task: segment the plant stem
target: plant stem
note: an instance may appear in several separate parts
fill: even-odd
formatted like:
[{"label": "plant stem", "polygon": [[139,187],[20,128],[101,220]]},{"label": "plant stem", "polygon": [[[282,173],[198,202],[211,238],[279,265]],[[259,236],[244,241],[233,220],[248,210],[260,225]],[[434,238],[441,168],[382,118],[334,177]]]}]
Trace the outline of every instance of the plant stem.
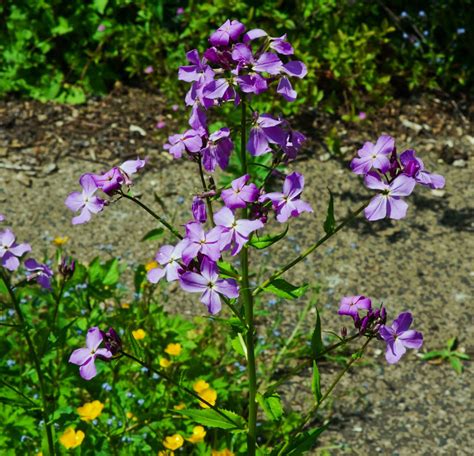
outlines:
[{"label": "plant stem", "polygon": [[257,295],[261,292],[274,280],[279,277],[304,259],[338,232],[345,226],[353,220],[366,207],[367,203],[365,203],[344,220],[331,232],[327,234],[289,263],[274,273],[266,280],[253,291],[253,296]]},{"label": "plant stem", "polygon": [[206,405],[228,421],[238,428],[241,426],[233,420],[218,408],[199,396],[196,392],[184,386],[177,382],[169,376],[162,371],[155,369],[145,362],[128,353],[122,351],[121,354],[126,357],[136,362],[142,366],[147,368],[152,372],[157,374],[165,380],[181,389],[193,397]]},{"label": "plant stem", "polygon": [[46,395],[45,381],[38,356],[35,349],[34,344],[29,332],[28,325],[22,311],[19,303],[11,287],[8,279],[5,274],[1,272],[2,279],[8,291],[10,297],[13,304],[25,338],[27,343],[28,347],[38,378],[40,389],[40,393],[42,401],[42,408],[41,410],[47,438],[49,453],[50,456],[55,456],[55,449],[51,424],[48,411],[49,407]]},{"label": "plant stem", "polygon": [[[201,158],[200,156],[198,161],[200,177],[202,185],[205,194],[208,191],[204,176],[204,173],[202,163],[202,156]],[[212,225],[215,226],[213,216],[213,211],[212,202],[209,196],[206,196],[206,202],[208,213],[208,215]]]},{"label": "plant stem", "polygon": [[[248,250],[246,245],[240,252],[241,272],[241,293],[247,326],[246,340],[247,350],[247,362],[248,384],[249,390],[247,448],[247,454],[250,456],[255,456],[257,440],[256,438],[257,404],[256,399],[257,387],[255,349],[254,339],[255,335],[253,308],[253,296],[250,290],[249,277],[249,271]],[[241,103],[241,156],[242,174],[247,174],[248,170],[246,151],[246,100],[242,96]],[[248,215],[247,208],[243,208],[243,218],[246,219]]]},{"label": "plant stem", "polygon": [[66,278],[63,278],[61,284],[60,290],[58,295],[56,296],[55,301],[55,306],[53,316],[53,328],[55,327],[60,303],[64,290],[66,282]]},{"label": "plant stem", "polygon": [[183,239],[183,237],[173,226],[147,206],[138,199],[132,196],[125,194],[127,193],[120,192],[120,195],[125,198],[132,201],[142,208],[151,215],[170,231],[173,235],[179,239]]}]

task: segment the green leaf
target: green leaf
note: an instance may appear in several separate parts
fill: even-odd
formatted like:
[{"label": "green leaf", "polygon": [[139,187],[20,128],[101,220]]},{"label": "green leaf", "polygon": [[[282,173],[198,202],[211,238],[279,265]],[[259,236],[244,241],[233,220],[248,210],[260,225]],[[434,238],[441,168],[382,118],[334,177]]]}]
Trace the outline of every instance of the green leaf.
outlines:
[{"label": "green leaf", "polygon": [[142,242],[152,240],[156,240],[160,238],[161,238],[164,233],[164,229],[160,227],[159,228],[153,229],[146,233],[144,237],[141,240]]},{"label": "green leaf", "polygon": [[285,237],[288,231],[289,225],[286,225],[285,229],[282,233],[275,235],[267,235],[258,237],[253,235],[252,239],[247,244],[257,249],[264,249],[270,246]]},{"label": "green leaf", "polygon": [[223,261],[218,261],[217,266],[218,264],[219,273],[224,277],[229,277],[237,279],[240,279],[240,275],[238,270],[231,264],[227,262]]},{"label": "green leaf", "polygon": [[323,427],[310,430],[303,433],[293,441],[293,442],[290,446],[286,448],[285,452],[285,456],[296,456],[301,455],[310,450],[311,450],[320,434],[327,428],[324,425]]},{"label": "green leaf", "polygon": [[421,355],[421,359],[425,361],[434,359],[439,358],[445,358],[449,356],[448,351],[446,350],[434,350]]},{"label": "green leaf", "polygon": [[330,197],[328,206],[326,219],[324,223],[324,229],[327,235],[328,234],[332,234],[334,231],[336,224],[335,218],[334,215],[334,204],[333,195],[331,191],[329,190]]},{"label": "green leaf", "polygon": [[94,5],[95,10],[99,12],[101,14],[103,14],[107,5],[108,1],[109,0],[94,0],[93,7]]},{"label": "green leaf", "polygon": [[316,361],[313,361],[313,371],[312,386],[312,390],[318,404],[320,401],[322,396],[321,392],[320,377],[319,369],[318,369]]},{"label": "green leaf", "polygon": [[231,344],[232,346],[239,355],[245,357],[247,360],[247,349],[242,333],[238,333],[236,337],[231,340]]},{"label": "green leaf", "polygon": [[107,263],[109,266],[109,268],[103,280],[103,285],[109,285],[107,286],[115,285],[119,280],[120,276],[119,263],[118,259],[113,259],[112,261]]},{"label": "green leaf", "polygon": [[270,421],[278,421],[282,417],[283,413],[283,409],[279,395],[275,393],[268,395],[263,395],[257,392],[256,400],[261,406],[265,414]]},{"label": "green leaf", "polygon": [[457,345],[457,338],[455,337],[448,339],[447,343],[447,347],[449,351],[452,351],[456,349]]},{"label": "green leaf", "polygon": [[296,287],[283,279],[274,279],[268,286],[263,289],[266,291],[272,293],[282,298],[287,299],[295,299],[300,297],[306,292],[308,288],[308,283],[300,287]]},{"label": "green leaf", "polygon": [[72,31],[73,27],[70,25],[65,17],[60,17],[58,18],[59,22],[56,26],[51,29],[51,32],[53,36],[58,35],[63,35],[68,33]]},{"label": "green leaf", "polygon": [[324,346],[322,341],[321,326],[321,322],[319,312],[316,307],[316,324],[313,333],[311,341],[311,348],[314,360],[324,351]]},{"label": "green leaf", "polygon": [[457,374],[461,374],[463,370],[462,362],[456,357],[451,357],[449,358],[451,365]]},{"label": "green leaf", "polygon": [[0,294],[6,294],[8,293],[8,289],[3,279],[0,279]]},{"label": "green leaf", "polygon": [[[193,419],[197,423],[205,426],[230,430],[243,429],[245,425],[243,418],[235,413],[228,410],[218,409],[223,413],[231,420],[228,420],[222,416],[215,410],[210,408],[208,409],[198,410],[194,409],[182,410],[173,410],[173,412],[181,414]],[[229,421],[232,420],[235,424]]]}]

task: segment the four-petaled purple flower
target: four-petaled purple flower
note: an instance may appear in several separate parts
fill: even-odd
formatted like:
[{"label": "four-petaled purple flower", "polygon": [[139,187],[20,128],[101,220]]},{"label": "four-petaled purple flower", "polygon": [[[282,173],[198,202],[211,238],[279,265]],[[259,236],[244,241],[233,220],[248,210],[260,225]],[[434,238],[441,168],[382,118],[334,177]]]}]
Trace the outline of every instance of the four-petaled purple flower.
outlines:
[{"label": "four-petaled purple flower", "polygon": [[250,178],[250,175],[244,175],[232,181],[231,188],[222,191],[221,196],[226,206],[231,209],[245,208],[247,204],[255,202],[258,198],[259,194],[259,189],[252,183],[246,185]]},{"label": "four-petaled purple flower", "polygon": [[11,271],[15,271],[20,266],[19,258],[27,252],[31,251],[31,247],[28,243],[17,244],[15,241],[15,235],[11,230],[7,229],[0,233],[0,264],[5,268]]},{"label": "four-petaled purple flower", "polygon": [[233,143],[230,137],[230,130],[227,128],[223,128],[210,135],[206,147],[201,151],[203,164],[206,171],[213,172],[217,164],[224,170],[228,167],[229,159],[233,149]]},{"label": "four-petaled purple flower", "polygon": [[237,20],[226,20],[224,24],[217,29],[210,37],[209,41],[212,46],[226,46],[235,41],[245,32],[245,26]]},{"label": "four-petaled purple flower", "polygon": [[104,340],[102,331],[97,327],[93,327],[88,330],[86,338],[86,348],[76,349],[71,355],[69,359],[70,363],[80,366],[79,371],[82,378],[86,380],[89,380],[96,376],[97,372],[96,370],[95,361],[97,358],[106,360],[111,358],[113,355],[111,351],[105,348],[99,348]]},{"label": "four-petaled purple flower", "polygon": [[198,132],[191,129],[182,134],[177,134],[173,135],[168,138],[169,143],[164,145],[164,149],[169,151],[173,157],[177,159],[182,157],[183,153],[188,152],[192,154],[200,151],[202,147],[202,139]]},{"label": "four-petaled purple flower", "polygon": [[401,197],[410,195],[416,184],[415,179],[402,174],[397,177],[389,184],[383,182],[379,175],[373,172],[366,175],[364,182],[368,188],[381,191],[381,193],[374,197],[364,211],[366,218],[370,221],[378,220],[387,217],[398,220],[406,216],[408,205]]},{"label": "four-petaled purple flower", "polygon": [[263,202],[267,200],[271,200],[277,215],[277,219],[280,223],[284,223],[291,217],[297,217],[303,212],[314,212],[308,203],[300,199],[300,194],[302,193],[304,186],[304,177],[295,171],[285,178],[283,189],[283,193],[275,192],[265,194],[261,196],[259,200]]},{"label": "four-petaled purple flower", "polygon": [[386,173],[390,167],[390,156],[395,148],[395,142],[393,137],[386,135],[382,135],[378,139],[375,145],[370,142],[365,142],[362,148],[358,152],[359,157],[354,158],[351,162],[351,169],[356,174],[367,175],[372,168],[379,169],[382,173]]},{"label": "four-petaled purple flower", "polygon": [[438,174],[433,174],[426,171],[425,170],[423,161],[417,157],[414,150],[407,150],[400,155],[400,161],[403,167],[403,173],[410,177],[414,178],[416,182],[422,185],[427,186],[433,189],[442,189],[445,185],[445,178]]},{"label": "four-petaled purple flower", "polygon": [[214,220],[217,225],[226,228],[222,230],[221,239],[221,245],[223,250],[230,248],[233,243],[231,254],[236,256],[248,241],[251,233],[259,229],[263,228],[264,224],[259,220],[237,220],[232,210],[227,207],[224,207],[214,215]]},{"label": "four-petaled purple flower", "polygon": [[207,221],[207,217],[206,204],[202,198],[197,196],[196,195],[193,199],[192,204],[192,210],[193,218],[195,222],[204,223]]},{"label": "four-petaled purple flower", "polygon": [[398,362],[405,353],[407,348],[417,349],[421,348],[423,341],[423,337],[421,333],[414,330],[409,329],[413,320],[411,312],[402,312],[394,321],[391,326],[382,325],[379,329],[379,334],[386,343],[387,345],[385,356],[388,363],[393,364]]},{"label": "four-petaled purple flower", "polygon": [[359,310],[371,310],[371,299],[362,295],[358,295],[354,296],[343,297],[340,302],[340,307],[338,313],[340,315],[348,315],[353,317],[357,317]]},{"label": "four-petaled purple flower", "polygon": [[191,222],[185,225],[186,229],[186,236],[185,238],[186,244],[182,252],[182,256],[183,262],[187,265],[200,253],[206,256],[213,261],[218,261],[221,255],[220,240],[222,228],[218,227],[215,227],[206,233],[202,224],[195,222]]},{"label": "four-petaled purple flower", "polygon": [[262,114],[256,118],[254,127],[251,129],[247,146],[249,153],[254,156],[258,156],[267,153],[271,151],[270,144],[277,144],[282,147],[286,146],[286,135],[281,126],[284,121],[275,119],[267,114]]},{"label": "four-petaled purple flower", "polygon": [[196,292],[201,293],[200,301],[208,307],[208,312],[214,315],[221,310],[221,300],[219,294],[229,298],[237,298],[239,295],[239,289],[236,281],[232,279],[219,279],[216,263],[203,257],[200,268],[200,273],[192,272],[185,272],[180,277],[180,283],[183,290],[190,292]]},{"label": "four-petaled purple flower", "polygon": [[35,279],[38,284],[42,287],[46,289],[51,289],[51,279],[53,275],[53,271],[45,264],[40,264],[34,259],[31,258],[26,260],[24,264],[27,271],[27,280],[29,281]]},{"label": "four-petaled purple flower", "polygon": [[81,211],[80,215],[76,216],[72,220],[73,225],[85,223],[89,221],[92,213],[96,214],[103,210],[105,203],[105,201],[95,196],[95,194],[98,188],[93,176],[90,174],[83,174],[79,181],[82,188],[82,192],[73,192],[66,198],[65,203],[68,208],[74,212]]},{"label": "four-petaled purple flower", "polygon": [[183,249],[187,244],[187,240],[181,240],[176,246],[166,245],[162,246],[158,251],[155,257],[155,259],[163,268],[156,267],[149,270],[147,274],[148,280],[152,283],[156,283],[165,276],[168,282],[174,281],[179,279],[179,274],[181,267],[180,262],[182,258]]}]

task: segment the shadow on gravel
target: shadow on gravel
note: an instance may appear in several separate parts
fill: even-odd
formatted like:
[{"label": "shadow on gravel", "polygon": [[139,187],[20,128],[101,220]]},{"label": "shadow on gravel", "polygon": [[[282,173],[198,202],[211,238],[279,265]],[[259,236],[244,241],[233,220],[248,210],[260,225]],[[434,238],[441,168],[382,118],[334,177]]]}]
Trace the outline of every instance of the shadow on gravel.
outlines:
[{"label": "shadow on gravel", "polygon": [[445,210],[443,215],[440,220],[440,223],[445,226],[452,228],[457,231],[461,231],[474,232],[474,209],[466,208],[461,210],[447,209]]}]

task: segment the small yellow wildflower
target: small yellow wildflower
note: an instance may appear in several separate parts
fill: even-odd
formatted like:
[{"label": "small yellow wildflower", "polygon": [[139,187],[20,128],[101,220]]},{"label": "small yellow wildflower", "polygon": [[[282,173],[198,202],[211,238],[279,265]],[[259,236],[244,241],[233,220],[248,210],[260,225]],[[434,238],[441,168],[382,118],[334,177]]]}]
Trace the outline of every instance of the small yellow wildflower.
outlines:
[{"label": "small yellow wildflower", "polygon": [[62,236],[64,237],[59,236],[55,238],[52,241],[55,246],[60,247],[67,243],[69,241],[69,237],[67,236]]},{"label": "small yellow wildflower", "polygon": [[43,452],[41,451],[37,453],[36,456],[43,456]]},{"label": "small yellow wildflower", "polygon": [[[214,406],[216,402],[217,397],[217,393],[214,389],[210,388],[209,388],[198,393],[201,398],[209,403]],[[205,403],[200,401],[199,405],[203,408],[209,408],[209,406]]]},{"label": "small yellow wildflower", "polygon": [[179,448],[184,444],[184,441],[183,437],[179,434],[175,434],[171,436],[167,436],[163,442],[164,447],[171,450],[175,450]]},{"label": "small yellow wildflower", "polygon": [[160,266],[158,264],[156,261],[151,261],[145,264],[145,269],[147,272]]},{"label": "small yellow wildflower", "polygon": [[207,382],[201,379],[194,383],[193,388],[195,392],[199,393],[209,388],[210,386]]},{"label": "small yellow wildflower", "polygon": [[169,343],[165,349],[165,352],[171,356],[179,356],[181,352],[182,348],[181,344],[177,343]]},{"label": "small yellow wildflower", "polygon": [[130,304],[126,302],[124,303],[122,303],[121,306],[122,309],[128,309],[130,308]]},{"label": "small yellow wildflower", "polygon": [[87,421],[91,421],[97,418],[101,413],[105,405],[96,399],[95,401],[87,403],[77,409],[77,412],[82,420]]},{"label": "small yellow wildflower", "polygon": [[60,436],[59,440],[62,445],[67,449],[71,449],[80,446],[85,436],[84,432],[80,430],[76,431],[71,427],[70,427]]},{"label": "small yellow wildflower", "polygon": [[158,452],[158,456],[174,456],[174,452],[169,450],[165,450],[167,451],[160,451]]},{"label": "small yellow wildflower", "polygon": [[145,338],[146,336],[146,332],[142,329],[141,328],[133,331],[132,332],[132,336],[133,336],[135,340],[141,340]]},{"label": "small yellow wildflower", "polygon": [[190,442],[195,444],[203,441],[206,435],[206,432],[203,426],[195,426],[193,429],[193,433],[191,437],[187,439]]},{"label": "small yellow wildflower", "polygon": [[168,368],[172,363],[173,362],[165,358],[161,357],[159,360],[159,362],[160,366],[164,368]]},{"label": "small yellow wildflower", "polygon": [[128,419],[133,421],[137,421],[138,420],[136,416],[131,412],[130,411],[126,413],[127,420]]},{"label": "small yellow wildflower", "polygon": [[178,404],[173,407],[176,410],[182,410],[186,408],[186,405],[182,402]]},{"label": "small yellow wildflower", "polygon": [[211,450],[211,456],[234,456],[234,453],[228,449],[226,448],[222,450]]}]

